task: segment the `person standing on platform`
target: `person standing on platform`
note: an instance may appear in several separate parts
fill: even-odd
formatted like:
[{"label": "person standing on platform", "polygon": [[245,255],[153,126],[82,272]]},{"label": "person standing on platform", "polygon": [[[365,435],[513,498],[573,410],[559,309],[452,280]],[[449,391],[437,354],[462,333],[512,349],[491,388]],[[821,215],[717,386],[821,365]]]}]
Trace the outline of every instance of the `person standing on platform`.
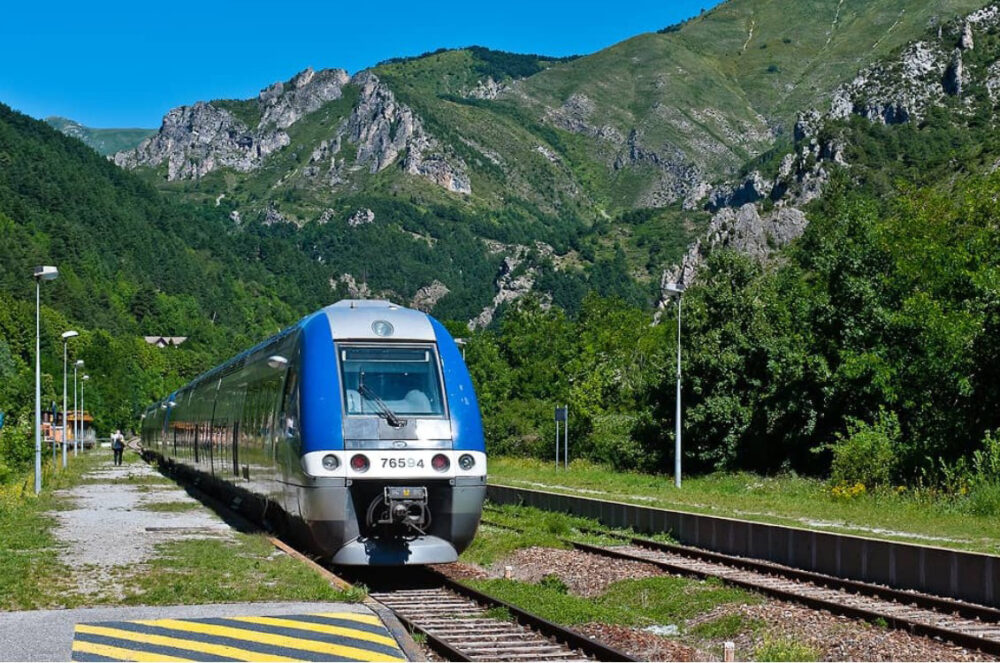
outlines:
[{"label": "person standing on platform", "polygon": [[114,456],[114,464],[117,466],[122,464],[124,447],[125,447],[123,434],[121,432],[119,428],[111,435],[111,444]]}]

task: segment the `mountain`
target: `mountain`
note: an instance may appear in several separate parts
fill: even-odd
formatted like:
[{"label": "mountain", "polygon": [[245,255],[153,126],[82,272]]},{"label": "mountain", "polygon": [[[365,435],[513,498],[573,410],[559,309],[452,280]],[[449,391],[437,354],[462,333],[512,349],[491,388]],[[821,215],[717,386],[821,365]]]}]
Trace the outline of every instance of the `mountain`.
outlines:
[{"label": "mountain", "polygon": [[[0,410],[11,413],[20,467],[29,461],[34,305],[29,269],[36,264],[58,264],[61,278],[42,287],[43,399],[56,398],[61,332],[73,326],[83,332],[70,351],[86,361],[103,427],[125,424],[141,405],[237,350],[341,296],[389,296],[457,324],[496,325],[502,334],[472,334],[468,347],[489,424],[514,442],[545,439],[549,402],[571,403],[581,446],[637,462],[669,447],[674,412],[671,327],[646,324],[662,278],[698,278],[685,296],[686,423],[699,466],[826,471],[825,444],[870,443],[872,430],[905,461],[892,475],[903,477],[966,456],[995,430],[1000,320],[995,211],[1000,163],[1000,4],[889,1],[783,4],[734,0],[694,19],[584,57],[563,60],[470,47],[389,61],[362,72],[306,70],[250,99],[201,102],[169,111],[157,133],[106,160],[75,138],[0,105],[0,361]],[[189,336],[186,345],[164,352],[143,344],[145,333]],[[541,296],[503,317],[515,300],[532,291]],[[626,300],[587,299],[590,291]],[[685,257],[678,272],[662,271]]]},{"label": "mountain", "polygon": [[155,129],[98,129],[87,127],[71,119],[56,116],[52,116],[45,119],[46,123],[65,134],[79,139],[103,155],[110,155],[120,151],[134,148],[143,140],[154,133]]},{"label": "mountain", "polygon": [[[376,267],[346,269],[333,276],[337,293],[379,292],[408,302],[428,288],[436,294],[424,302],[443,314],[487,324],[507,302],[533,289],[574,311],[587,289],[620,296],[637,303],[656,301],[662,270],[681,259],[686,246],[710,225],[712,190],[743,172],[754,160],[792,146],[796,113],[828,100],[837,87],[930,28],[981,6],[981,0],[898,0],[780,3],[763,0],[731,0],[685,23],[631,39],[589,56],[563,60],[470,47],[389,61],[350,76],[343,70],[304,71],[287,81],[271,84],[254,99],[199,102],[169,111],[156,134],[113,158],[169,194],[223,209],[241,226],[289,224],[289,233],[308,232],[326,244],[372,226],[385,241],[442,251],[441,242],[458,229],[468,234],[462,250],[478,246],[491,268],[483,285],[442,277],[401,280]],[[342,262],[343,254],[318,256],[331,265]]]},{"label": "mountain", "polygon": [[840,85],[816,107],[801,110],[794,128],[793,144],[784,150],[776,150],[753,163],[753,169],[742,179],[715,188],[709,205],[716,209],[704,238],[690,247],[680,267],[668,273],[667,279],[690,282],[710,249],[721,244],[761,258],[802,235],[808,220],[803,210],[820,197],[833,176],[844,174],[860,189],[889,200],[896,194],[898,181],[911,186],[932,186],[946,189],[969,175],[995,172],[1000,162],[1000,142],[996,140],[997,104],[1000,99],[1000,5],[992,3],[976,11],[936,25],[890,55],[862,69],[850,80]]},{"label": "mountain", "polygon": [[[282,251],[270,247],[268,240],[231,235],[227,217],[212,208],[169,200],[147,183],[114,165],[79,140],[0,104],[0,243],[4,248],[0,253],[0,409],[9,415],[0,450],[0,482],[4,481],[5,463],[15,468],[28,459],[33,385],[35,295],[31,269],[40,263],[58,266],[59,278],[42,286],[41,340],[44,402],[57,401],[62,373],[62,332],[75,328],[81,335],[69,343],[70,358],[82,358],[93,380],[87,385],[88,402],[97,413],[100,430],[131,426],[137,409],[225,357],[246,347],[296,319],[304,311],[323,299],[311,296],[316,287],[306,271],[284,270],[288,277],[278,278],[264,264],[281,262]],[[189,336],[184,346],[164,352],[143,343],[143,334]]]}]

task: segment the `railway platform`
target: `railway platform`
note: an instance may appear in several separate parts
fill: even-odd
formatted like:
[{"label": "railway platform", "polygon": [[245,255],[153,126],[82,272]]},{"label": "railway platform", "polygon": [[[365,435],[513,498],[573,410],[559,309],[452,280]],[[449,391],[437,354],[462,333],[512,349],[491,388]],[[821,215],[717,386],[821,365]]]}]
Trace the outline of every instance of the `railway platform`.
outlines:
[{"label": "railway platform", "polygon": [[357,661],[402,661],[407,659],[399,644],[378,616],[362,604],[278,602],[260,603],[89,608],[0,613],[0,659],[8,661],[47,661],[58,660],[91,661],[265,660],[282,661],[342,660]]},{"label": "railway platform", "polygon": [[145,661],[150,660],[346,660],[355,661],[410,660],[421,657],[411,638],[391,615],[336,587],[306,564],[268,543],[264,535],[242,531],[246,523],[225,520],[130,451],[123,466],[113,466],[110,454],[96,450],[77,460],[85,469],[71,487],[54,492],[53,506],[39,524],[50,531],[53,545],[39,553],[51,557],[54,580],[39,580],[31,607],[45,608],[20,610],[0,604],[0,661],[95,660]]}]

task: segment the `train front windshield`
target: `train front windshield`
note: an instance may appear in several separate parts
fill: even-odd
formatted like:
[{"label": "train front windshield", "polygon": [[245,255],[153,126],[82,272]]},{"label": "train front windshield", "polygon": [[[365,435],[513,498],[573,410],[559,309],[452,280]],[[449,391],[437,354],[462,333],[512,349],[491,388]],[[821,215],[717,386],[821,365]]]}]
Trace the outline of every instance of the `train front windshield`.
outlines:
[{"label": "train front windshield", "polygon": [[340,345],[340,364],[345,406],[348,415],[377,415],[381,413],[379,402],[384,403],[394,414],[416,416],[440,417],[444,415],[441,381],[436,352],[433,346],[407,347],[365,346],[348,346]]}]

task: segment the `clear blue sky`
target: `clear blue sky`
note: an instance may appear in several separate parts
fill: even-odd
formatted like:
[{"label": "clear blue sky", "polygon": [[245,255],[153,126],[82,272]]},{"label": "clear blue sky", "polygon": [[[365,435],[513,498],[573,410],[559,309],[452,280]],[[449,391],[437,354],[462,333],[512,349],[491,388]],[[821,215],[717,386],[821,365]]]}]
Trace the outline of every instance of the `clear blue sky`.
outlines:
[{"label": "clear blue sky", "polygon": [[272,81],[287,79],[305,67],[342,67],[352,73],[394,56],[413,55],[443,47],[457,47],[475,44],[503,50],[560,55],[591,53],[636,34],[659,29],[715,5],[717,0],[620,0],[616,2],[503,0],[498,2],[379,2],[261,1],[83,2],[24,0],[6,3],[0,27],[0,101],[32,116],[62,115],[96,127],[157,127],[166,109],[203,99],[251,97]]}]

